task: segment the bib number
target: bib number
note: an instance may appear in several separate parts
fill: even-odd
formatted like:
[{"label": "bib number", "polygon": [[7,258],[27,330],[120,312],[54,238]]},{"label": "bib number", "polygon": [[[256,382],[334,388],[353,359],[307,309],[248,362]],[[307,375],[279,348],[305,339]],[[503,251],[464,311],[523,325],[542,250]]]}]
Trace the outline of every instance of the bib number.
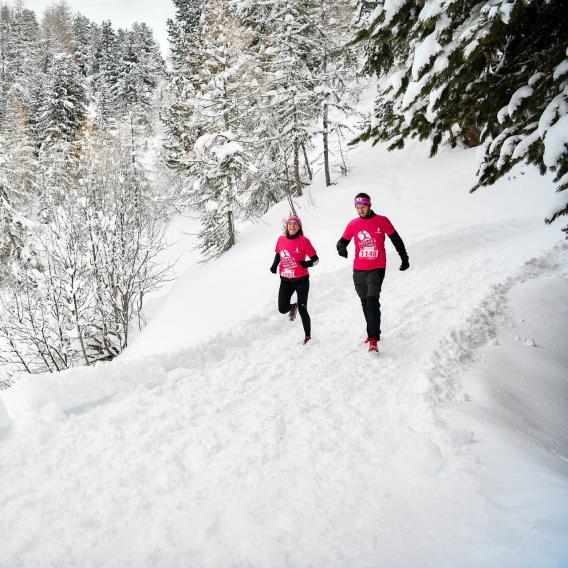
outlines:
[{"label": "bib number", "polygon": [[369,259],[373,259],[377,258],[379,254],[377,250],[369,248],[365,248],[365,249],[360,250],[359,255],[360,258]]}]

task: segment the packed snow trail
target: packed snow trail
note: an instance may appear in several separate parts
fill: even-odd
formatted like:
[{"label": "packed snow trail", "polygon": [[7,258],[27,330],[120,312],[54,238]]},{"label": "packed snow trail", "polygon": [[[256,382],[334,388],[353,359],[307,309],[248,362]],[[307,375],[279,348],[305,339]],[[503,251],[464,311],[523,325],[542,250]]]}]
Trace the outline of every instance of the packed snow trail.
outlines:
[{"label": "packed snow trail", "polygon": [[[470,449],[471,433],[452,430],[440,417],[440,401],[462,400],[458,378],[507,312],[506,301],[491,302],[497,289],[501,300],[515,283],[549,274],[566,273],[566,249],[554,243],[538,221],[520,220],[460,230],[447,239],[428,239],[411,243],[412,270],[400,274],[392,262],[382,291],[383,327],[382,352],[378,357],[365,353],[363,315],[352,286],[350,265],[320,277],[313,271],[310,305],[314,343],[302,347],[301,322],[290,323],[276,312],[275,301],[265,307],[266,317],[254,319],[193,349],[156,356],[141,363],[167,379],[154,388],[139,387],[135,392],[64,414],[54,405],[15,424],[1,442],[0,532],[9,536],[0,549],[1,568],[56,567],[297,567],[472,567],[559,568],[568,558],[561,535],[531,521],[522,510],[493,502],[478,476],[480,465]],[[560,512],[568,492],[566,477],[554,480]],[[556,509],[539,511],[560,526]],[[123,365],[123,372],[138,369],[134,361]]]}]

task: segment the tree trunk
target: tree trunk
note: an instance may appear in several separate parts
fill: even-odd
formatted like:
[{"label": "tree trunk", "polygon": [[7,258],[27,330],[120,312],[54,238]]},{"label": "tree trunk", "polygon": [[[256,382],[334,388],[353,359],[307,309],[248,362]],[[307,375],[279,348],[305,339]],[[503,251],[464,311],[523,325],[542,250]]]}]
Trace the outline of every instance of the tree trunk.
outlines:
[{"label": "tree trunk", "polygon": [[480,131],[475,127],[464,126],[462,129],[462,135],[465,145],[470,148],[480,146]]},{"label": "tree trunk", "polygon": [[299,151],[299,143],[297,139],[295,139],[293,144],[294,156],[294,172],[295,194],[298,196],[302,196],[302,188],[300,174]]},{"label": "tree trunk", "polygon": [[331,182],[329,160],[329,145],[328,141],[329,135],[329,130],[328,117],[329,107],[327,101],[324,103],[323,112],[323,146],[324,166],[326,186],[331,186]]},{"label": "tree trunk", "polygon": [[313,174],[310,166],[309,159],[308,157],[306,148],[304,143],[301,144],[301,145],[305,162],[305,164],[307,171],[310,182],[313,178]]},{"label": "tree trunk", "polygon": [[236,241],[236,238],[234,224],[234,216],[232,211],[228,211],[227,213],[228,221],[228,228],[229,236],[227,250],[234,246]]},{"label": "tree trunk", "polygon": [[78,311],[78,304],[77,299],[75,294],[73,294],[73,301],[75,316],[75,323],[79,341],[85,362],[86,366],[90,366],[90,363],[85,346],[83,335],[81,327],[79,320]]},{"label": "tree trunk", "polygon": [[288,158],[286,155],[284,163],[287,182],[286,185],[286,192],[287,198],[289,202],[291,212],[293,215],[297,215],[295,208],[291,191],[291,187],[289,171],[288,166]]}]

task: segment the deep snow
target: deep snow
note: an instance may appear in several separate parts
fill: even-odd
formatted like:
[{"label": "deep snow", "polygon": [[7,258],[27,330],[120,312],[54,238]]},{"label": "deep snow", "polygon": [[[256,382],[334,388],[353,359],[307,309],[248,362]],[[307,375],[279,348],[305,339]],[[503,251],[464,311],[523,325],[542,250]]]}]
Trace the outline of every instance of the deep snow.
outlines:
[{"label": "deep snow", "polygon": [[[300,321],[291,324],[276,311],[277,278],[268,272],[281,219],[288,213],[285,204],[275,207],[259,224],[244,228],[238,246],[217,262],[204,265],[183,260],[187,268],[161,302],[155,298],[150,323],[124,355],[112,363],[50,376],[24,378],[1,396],[8,412],[0,441],[0,533],[7,536],[0,546],[0,567],[270,567],[493,567],[560,568],[568,565],[568,464],[566,314],[568,251],[557,228],[543,225],[553,184],[530,171],[470,196],[475,160],[473,151],[448,151],[430,161],[416,148],[389,154],[378,148],[360,147],[351,153],[352,172],[329,190],[316,183],[310,195],[299,201],[299,213],[322,261],[312,272],[310,299],[314,341],[303,348]],[[376,210],[389,216],[405,240],[412,268],[402,274],[389,242],[389,268],[382,295],[383,329],[382,351],[377,358],[365,353],[363,317],[351,282],[350,263],[336,256],[335,243],[353,213],[352,196],[363,189],[372,194]]]}]

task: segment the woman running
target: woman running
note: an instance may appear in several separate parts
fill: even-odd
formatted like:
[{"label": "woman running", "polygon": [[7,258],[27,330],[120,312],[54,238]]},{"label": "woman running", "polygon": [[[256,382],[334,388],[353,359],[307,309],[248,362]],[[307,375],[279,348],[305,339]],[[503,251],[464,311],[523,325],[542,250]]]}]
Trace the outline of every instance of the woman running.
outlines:
[{"label": "woman running", "polygon": [[[316,265],[319,259],[313,246],[308,238],[304,236],[300,218],[294,215],[288,218],[286,223],[285,234],[279,237],[276,244],[274,261],[270,269],[275,274],[279,265],[281,279],[278,298],[278,307],[281,314],[289,313],[289,321],[294,321],[299,310],[305,334],[304,345],[311,339],[311,322],[307,307],[309,288],[309,275],[308,268]],[[297,295],[297,302],[291,304],[290,300],[295,291]]]}]

